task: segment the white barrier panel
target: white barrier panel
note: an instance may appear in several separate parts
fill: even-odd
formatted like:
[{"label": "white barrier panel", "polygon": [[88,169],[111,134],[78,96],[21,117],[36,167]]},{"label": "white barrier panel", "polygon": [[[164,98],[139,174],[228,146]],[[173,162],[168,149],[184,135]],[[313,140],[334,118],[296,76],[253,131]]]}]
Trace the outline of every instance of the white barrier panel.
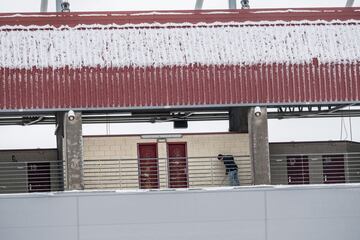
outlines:
[{"label": "white barrier panel", "polygon": [[199,190],[161,191],[105,192],[68,192],[60,193],[0,195],[0,240],[7,240],[61,240],[108,240],[113,239],[138,240],[149,239],[154,240],[203,239],[212,240],[223,239],[230,240],[234,239],[261,240],[317,240],[321,239],[332,240],[344,239],[349,240],[360,240],[360,184],[345,185],[315,185],[292,187],[250,187],[206,189]]}]

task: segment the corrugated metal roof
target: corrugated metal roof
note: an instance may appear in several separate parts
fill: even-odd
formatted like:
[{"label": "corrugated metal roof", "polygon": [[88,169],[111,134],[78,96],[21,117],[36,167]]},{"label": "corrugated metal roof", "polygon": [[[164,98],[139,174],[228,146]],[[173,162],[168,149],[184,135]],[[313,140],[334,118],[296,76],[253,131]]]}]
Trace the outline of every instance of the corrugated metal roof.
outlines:
[{"label": "corrugated metal roof", "polygon": [[[328,61],[323,61],[320,56],[304,62],[285,62],[233,64],[226,59],[216,64],[200,64],[195,62],[181,65],[141,66],[132,65],[126,66],[84,66],[80,67],[60,66],[37,67],[36,64],[30,68],[20,67],[0,67],[0,110],[5,111],[73,109],[100,109],[179,108],[254,105],[313,104],[359,102],[360,82],[360,59]],[[302,21],[306,25],[310,21],[316,21],[319,25],[323,24],[341,26],[343,21],[347,21],[347,25],[357,25],[357,23],[348,23],[348,20],[360,20],[359,9],[306,9],[294,11],[286,10],[257,10],[214,12],[209,11],[197,12],[162,12],[158,14],[145,12],[125,13],[98,13],[44,14],[37,16],[30,14],[16,15],[0,14],[1,31],[20,31],[13,29],[15,25],[30,26],[35,31],[38,27],[48,24],[57,27],[61,24],[72,26],[83,24],[99,24],[89,27],[95,29],[104,24],[175,23],[221,22],[228,24],[249,21],[260,22],[266,27],[266,21],[284,21],[284,26],[292,26],[293,21]],[[251,28],[254,24],[248,23],[247,27]],[[355,32],[358,36],[359,31],[356,27]],[[358,38],[353,42],[360,42]]]}]

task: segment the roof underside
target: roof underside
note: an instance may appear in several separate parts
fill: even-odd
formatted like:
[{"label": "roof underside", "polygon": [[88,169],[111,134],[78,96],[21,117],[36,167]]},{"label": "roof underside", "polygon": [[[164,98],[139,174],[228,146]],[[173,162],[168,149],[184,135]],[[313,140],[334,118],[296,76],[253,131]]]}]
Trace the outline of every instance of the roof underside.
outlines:
[{"label": "roof underside", "polygon": [[29,111],[49,111],[69,109],[92,109],[96,110],[113,109],[129,110],[135,109],[202,108],[225,106],[327,104],[359,103],[360,81],[360,8],[345,9],[257,10],[215,11],[137,12],[46,14],[0,14],[0,111],[6,112]]}]

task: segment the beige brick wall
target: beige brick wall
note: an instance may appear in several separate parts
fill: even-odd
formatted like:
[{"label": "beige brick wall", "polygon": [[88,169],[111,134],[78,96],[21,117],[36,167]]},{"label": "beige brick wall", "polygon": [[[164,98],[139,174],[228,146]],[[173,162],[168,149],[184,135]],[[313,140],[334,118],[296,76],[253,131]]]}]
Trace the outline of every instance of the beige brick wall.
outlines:
[{"label": "beige brick wall", "polygon": [[224,133],[218,134],[185,134],[180,138],[156,139],[142,139],[141,136],[84,136],[85,184],[86,189],[111,188],[138,188],[138,143],[157,143],[158,148],[159,166],[159,175],[160,187],[164,188],[168,187],[167,161],[167,143],[176,142],[186,142],[187,147],[189,182],[189,187],[219,186],[228,184],[223,163],[217,160],[216,156],[220,153],[234,155],[239,168],[239,177],[241,185],[248,185],[252,183],[251,168],[251,162],[249,156],[249,143],[247,134]]}]

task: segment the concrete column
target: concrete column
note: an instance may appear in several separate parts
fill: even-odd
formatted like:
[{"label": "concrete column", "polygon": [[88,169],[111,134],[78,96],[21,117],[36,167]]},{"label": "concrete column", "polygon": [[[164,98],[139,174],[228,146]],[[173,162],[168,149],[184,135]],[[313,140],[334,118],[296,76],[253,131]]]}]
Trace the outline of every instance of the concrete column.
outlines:
[{"label": "concrete column", "polygon": [[80,112],[76,112],[74,120],[69,120],[67,112],[64,116],[64,151],[66,166],[66,170],[67,190],[80,190],[84,189],[83,176],[83,149],[82,126],[82,118]]},{"label": "concrete column", "polygon": [[229,112],[229,131],[231,132],[248,133],[249,129],[248,124],[248,116],[249,108],[247,107],[239,107],[237,108],[231,108]]},{"label": "concrete column", "polygon": [[269,151],[268,134],[267,113],[267,109],[264,107],[260,107],[261,113],[258,117],[255,114],[255,108],[251,108],[248,115],[249,131],[250,148],[250,152],[252,160],[253,176],[255,186],[256,185],[267,184],[271,184],[270,163]]}]

